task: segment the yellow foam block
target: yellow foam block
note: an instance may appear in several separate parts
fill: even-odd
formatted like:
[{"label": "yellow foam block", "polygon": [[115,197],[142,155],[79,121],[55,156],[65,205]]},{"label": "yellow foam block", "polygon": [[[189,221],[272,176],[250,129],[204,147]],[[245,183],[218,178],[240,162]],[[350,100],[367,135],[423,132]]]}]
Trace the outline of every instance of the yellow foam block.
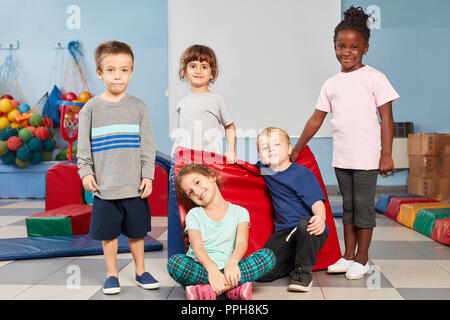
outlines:
[{"label": "yellow foam block", "polygon": [[450,204],[439,202],[432,203],[412,203],[402,204],[400,207],[399,213],[397,217],[397,222],[398,222],[412,229],[417,215],[419,210],[423,209],[438,208],[450,208]]}]

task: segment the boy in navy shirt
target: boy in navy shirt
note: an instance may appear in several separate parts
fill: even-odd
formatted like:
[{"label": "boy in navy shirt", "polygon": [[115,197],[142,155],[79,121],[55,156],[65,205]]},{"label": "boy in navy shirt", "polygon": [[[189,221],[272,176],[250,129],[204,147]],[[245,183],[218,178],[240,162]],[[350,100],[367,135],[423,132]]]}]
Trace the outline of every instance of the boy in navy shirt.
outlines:
[{"label": "boy in navy shirt", "polygon": [[276,257],[276,266],[267,274],[257,281],[272,281],[290,275],[291,279],[288,286],[288,291],[309,291],[312,285],[312,268],[316,261],[317,254],[326,242],[328,235],[328,229],[325,221],[326,217],[326,212],[324,204],[326,200],[319,183],[313,173],[307,168],[296,163],[292,163],[289,159],[292,149],[287,132],[279,128],[270,127],[265,129],[258,135],[257,144],[260,161],[257,165],[271,194],[273,204],[275,212],[275,232],[267,241],[264,247],[272,250]]}]

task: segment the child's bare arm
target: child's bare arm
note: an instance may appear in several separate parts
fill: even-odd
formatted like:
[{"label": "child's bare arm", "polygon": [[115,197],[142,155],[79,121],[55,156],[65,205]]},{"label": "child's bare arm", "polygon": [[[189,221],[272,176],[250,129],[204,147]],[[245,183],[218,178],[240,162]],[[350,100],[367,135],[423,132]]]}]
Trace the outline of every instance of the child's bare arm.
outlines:
[{"label": "child's bare arm", "polygon": [[290,158],[291,161],[294,162],[301,151],[310,140],[314,136],[321,126],[327,114],[327,112],[322,111],[315,109],[314,113],[310,118],[305,126],[299,139],[293,149]]},{"label": "child's bare arm", "polygon": [[230,257],[224,270],[224,274],[229,284],[233,287],[237,286],[237,285],[241,278],[240,270],[238,266],[240,262],[244,256],[247,250],[248,246],[249,230],[249,226],[248,222],[243,222],[238,225],[237,229],[236,238],[236,244],[233,253]]},{"label": "child's bare arm", "polygon": [[386,176],[389,171],[394,172],[394,165],[392,157],[393,131],[393,123],[392,106],[392,102],[388,102],[378,108],[379,113],[381,120],[381,154],[379,166],[379,170],[382,175]]},{"label": "child's bare arm", "polygon": [[235,125],[236,124],[232,123],[230,125],[226,126],[225,127],[225,131],[226,143],[227,143],[225,155],[228,163],[235,163],[237,159],[237,156],[235,152],[236,138],[236,130]]},{"label": "child's bare arm", "polygon": [[307,230],[310,234],[315,235],[319,235],[323,233],[325,229],[326,211],[325,206],[322,200],[318,200],[313,204],[311,208],[313,215],[314,216],[310,219],[310,223],[308,226]]}]

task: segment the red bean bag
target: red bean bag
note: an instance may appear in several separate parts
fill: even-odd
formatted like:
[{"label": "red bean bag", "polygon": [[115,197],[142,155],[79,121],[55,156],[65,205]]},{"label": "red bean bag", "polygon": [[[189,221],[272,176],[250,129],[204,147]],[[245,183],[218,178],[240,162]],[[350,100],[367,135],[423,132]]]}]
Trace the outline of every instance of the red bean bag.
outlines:
[{"label": "red bean bag", "polygon": [[[240,161],[236,164],[231,165],[225,163],[225,158],[221,155],[178,147],[175,153],[175,167],[174,172],[175,178],[183,166],[192,162],[201,162],[213,168],[218,172],[220,181],[222,185],[221,192],[224,198],[234,204],[244,207],[249,211],[251,226],[249,230],[249,241],[246,256],[262,248],[274,229],[273,213],[273,209],[269,192],[265,185],[264,181],[255,165],[246,162]],[[335,226],[325,187],[316,161],[309,147],[305,147],[299,155],[296,162],[308,168],[314,173],[318,180],[327,199],[325,204],[326,210],[326,219],[329,231],[329,236],[326,243],[319,253],[317,258],[317,262],[312,270],[319,270],[326,269],[329,265],[334,263],[341,257],[341,253]],[[185,227],[185,219],[188,209],[178,200],[181,226],[181,230],[184,231]],[[188,243],[187,235],[183,232],[183,237],[187,251]]]},{"label": "red bean bag", "polygon": [[434,228],[432,233],[431,238],[436,241],[442,243],[446,245],[450,245],[450,218],[446,218],[442,219],[436,220]]},{"label": "red bean bag", "polygon": [[420,203],[439,202],[439,201],[431,198],[425,197],[392,197],[386,210],[386,216],[387,216],[396,221],[397,221],[398,214],[400,210],[400,206],[403,204],[410,203]]}]

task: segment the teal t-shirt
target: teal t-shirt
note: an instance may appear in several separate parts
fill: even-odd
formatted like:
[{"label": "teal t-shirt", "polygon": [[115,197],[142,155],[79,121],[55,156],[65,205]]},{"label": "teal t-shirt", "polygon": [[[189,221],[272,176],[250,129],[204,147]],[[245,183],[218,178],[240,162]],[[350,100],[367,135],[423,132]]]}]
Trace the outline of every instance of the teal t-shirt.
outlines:
[{"label": "teal t-shirt", "polygon": [[[250,227],[249,213],[245,208],[230,203],[227,211],[224,217],[219,221],[215,221],[208,217],[202,206],[191,209],[186,216],[186,223],[185,234],[190,229],[200,230],[201,235],[206,252],[211,260],[217,264],[219,270],[223,269],[226,265],[235,248],[235,244],[237,229],[238,225],[243,222],[248,222]],[[197,260],[195,256],[191,245],[188,250],[187,255]]]}]

